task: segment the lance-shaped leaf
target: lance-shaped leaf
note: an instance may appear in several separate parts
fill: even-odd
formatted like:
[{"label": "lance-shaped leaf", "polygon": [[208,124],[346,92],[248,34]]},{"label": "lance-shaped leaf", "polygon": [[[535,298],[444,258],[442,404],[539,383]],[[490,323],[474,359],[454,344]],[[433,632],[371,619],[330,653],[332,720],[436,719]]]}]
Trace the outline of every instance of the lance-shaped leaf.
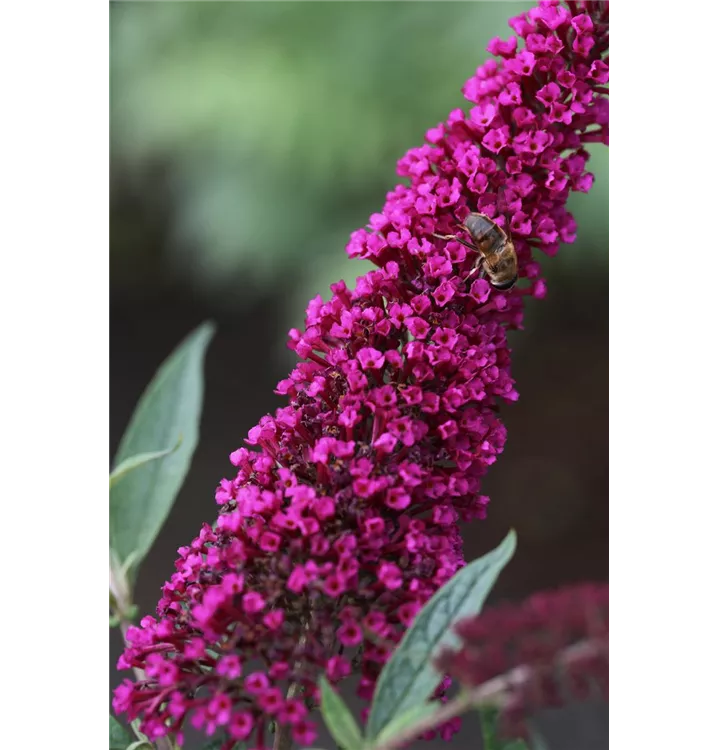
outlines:
[{"label": "lance-shaped leaf", "polygon": [[321,713],[327,727],[338,746],[344,750],[361,750],[363,742],[360,730],[350,711],[340,696],[335,691],[323,675],[320,679],[321,699]]},{"label": "lance-shaped leaf", "polygon": [[124,727],[110,714],[109,721],[109,750],[125,750],[133,742],[133,738],[129,731]]},{"label": "lance-shaped leaf", "polygon": [[375,744],[379,746],[404,730],[409,728],[415,724],[421,719],[422,720],[434,713],[440,708],[440,704],[436,703],[418,703],[410,708],[400,715],[393,718],[389,722],[379,734],[376,740]]},{"label": "lance-shaped leaf", "polygon": [[415,706],[428,700],[441,682],[442,676],[433,665],[433,660],[441,647],[456,645],[458,640],[452,629],[458,620],[478,613],[500,572],[513,555],[517,543],[513,529],[495,550],[469,564],[455,574],[423,607],[381,673],[373,700],[367,728],[367,737],[373,741],[395,717],[400,716]]},{"label": "lance-shaped leaf", "polygon": [[181,435],[175,446],[164,450],[145,453],[130,457],[124,461],[111,472],[110,477],[110,489],[127,474],[146,464],[164,457],[172,453],[179,448],[181,441]]},{"label": "lance-shaped leaf", "polygon": [[119,467],[126,461],[143,454],[159,452],[176,445],[181,436],[181,444],[174,451],[160,459],[147,462],[124,475],[123,479],[112,487],[110,494],[110,546],[121,565],[132,555],[134,559],[130,575],[134,574],[153,543],[165,520],[188,471],[198,438],[203,392],[203,357],[215,327],[206,322],[188,336],[161,366],[140,399],[120,444],[114,464]]}]

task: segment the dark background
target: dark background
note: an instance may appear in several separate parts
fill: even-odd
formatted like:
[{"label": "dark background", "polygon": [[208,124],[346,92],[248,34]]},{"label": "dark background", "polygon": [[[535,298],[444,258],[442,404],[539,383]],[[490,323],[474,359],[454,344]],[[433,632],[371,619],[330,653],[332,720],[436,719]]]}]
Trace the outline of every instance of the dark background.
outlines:
[{"label": "dark background", "polygon": [[[208,353],[201,438],[188,479],[162,532],[142,568],[136,599],[142,613],[152,612],[180,545],[192,540],[202,522],[215,519],[214,487],[232,468],[227,458],[262,415],[281,404],[272,387],[291,369],[292,355],[284,346],[287,328],[301,324],[307,300],[341,277],[350,283],[370,266],[343,255],[349,234],[382,207],[385,193],[396,183],[394,164],[407,148],[421,143],[424,131],[463,103],[460,87],[486,57],[485,45],[493,35],[508,36],[507,18],[530,6],[520,3],[122,3],[111,7],[111,450],[113,454],[137,400],[159,364],[190,330],[209,317],[219,326]],[[601,146],[594,148],[591,165],[597,179],[592,194],[575,196],[571,206],[579,224],[578,241],[544,263],[550,287],[545,301],[529,301],[525,331],[512,334],[513,370],[521,398],[503,411],[509,437],[505,451],[488,476],[484,490],[492,497],[488,519],[464,529],[468,560],[494,547],[512,525],[518,531],[518,551],[492,593],[492,600],[520,597],[539,589],[585,580],[608,580],[608,154]],[[607,748],[607,718],[602,708],[544,716],[544,728],[555,749]],[[469,719],[453,746],[476,747]],[[112,686],[120,680],[113,667],[120,650],[116,632],[111,642]]]}]

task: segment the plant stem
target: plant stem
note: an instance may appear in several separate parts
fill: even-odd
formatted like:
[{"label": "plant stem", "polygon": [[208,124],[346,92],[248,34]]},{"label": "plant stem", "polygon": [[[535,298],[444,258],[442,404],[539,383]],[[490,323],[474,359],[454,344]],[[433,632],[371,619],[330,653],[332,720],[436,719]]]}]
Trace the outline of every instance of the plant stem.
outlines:
[{"label": "plant stem", "polygon": [[[291,725],[275,723],[275,734],[273,750],[290,750],[292,745]],[[301,692],[301,686],[297,683],[291,683],[287,692],[287,699],[291,699],[296,695]]]},{"label": "plant stem", "polygon": [[[273,750],[291,750],[292,744],[291,725],[281,725],[275,721],[275,734]],[[296,668],[301,665],[301,656],[307,642],[308,635],[306,622],[302,622],[300,632],[302,633],[297,644],[300,657],[295,664]],[[297,682],[293,682],[289,686],[286,697],[288,700],[304,692],[301,684]]]},{"label": "plant stem", "polygon": [[[461,693],[457,698],[431,713],[413,725],[392,736],[385,741],[373,746],[373,750],[397,750],[429,731],[462,714],[473,707],[483,704],[503,705],[513,689],[529,681],[534,671],[532,666],[522,665],[481,685]],[[584,641],[565,649],[557,659],[564,665],[585,657],[598,654],[605,648],[605,644],[597,641]]]}]

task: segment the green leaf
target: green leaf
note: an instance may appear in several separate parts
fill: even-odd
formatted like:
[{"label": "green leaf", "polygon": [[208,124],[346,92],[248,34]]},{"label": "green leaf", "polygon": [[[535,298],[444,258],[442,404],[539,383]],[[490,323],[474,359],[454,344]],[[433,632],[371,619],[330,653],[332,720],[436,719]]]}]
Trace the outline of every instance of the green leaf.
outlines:
[{"label": "green leaf", "polygon": [[110,714],[109,739],[109,750],[125,750],[133,741],[131,734]]},{"label": "green leaf", "polygon": [[501,750],[501,745],[498,736],[498,727],[499,711],[495,706],[479,706],[478,711],[480,716],[483,745],[483,750]]},{"label": "green leaf", "polygon": [[109,619],[109,626],[110,628],[114,628],[119,626],[121,622],[121,619],[116,615],[111,615]]},{"label": "green leaf", "polygon": [[360,730],[354,718],[343,700],[326,679],[323,675],[320,679],[321,701],[320,710],[325,723],[332,736],[340,748],[344,750],[360,750],[363,746],[363,741]]},{"label": "green leaf", "polygon": [[144,740],[139,740],[134,742],[128,746],[125,750],[155,750],[152,744]]},{"label": "green leaf", "polygon": [[174,447],[165,450],[145,453],[133,456],[122,462],[110,475],[110,489],[128,473],[150,462],[164,457],[172,453],[180,447],[182,438],[181,440],[181,434],[178,440]]},{"label": "green leaf", "polygon": [[376,738],[395,716],[399,716],[416,705],[428,701],[443,677],[434,667],[432,660],[441,648],[458,642],[452,629],[457,620],[478,613],[500,572],[513,555],[517,542],[513,529],[496,549],[471,563],[455,574],[424,606],[380,674],[367,727],[367,734],[370,739]]},{"label": "green leaf", "polygon": [[205,323],[188,336],[161,366],[139,401],[121,442],[115,461],[116,466],[121,467],[124,462],[143,454],[154,453],[168,445],[175,445],[182,435],[182,444],[161,460],[147,462],[125,475],[123,481],[112,487],[110,495],[110,545],[120,563],[124,564],[130,556],[135,556],[132,569],[135,574],[142,560],[150,549],[168,514],[187,473],[198,439],[203,393],[203,362],[205,351],[214,331],[214,325]]},{"label": "green leaf", "polygon": [[483,745],[483,750],[530,750],[524,740],[520,739],[507,740],[500,738],[498,729],[499,723],[499,710],[495,706],[485,705],[478,708],[481,720],[481,724]]},{"label": "green leaf", "polygon": [[400,732],[410,727],[420,719],[423,719],[435,712],[440,708],[440,704],[420,703],[410,708],[400,715],[393,718],[384,728],[379,734],[376,741],[377,745],[382,744]]},{"label": "green leaf", "polygon": [[149,743],[149,737],[140,730],[141,718],[137,718],[131,722],[131,727],[134,733],[138,740],[141,740]]}]

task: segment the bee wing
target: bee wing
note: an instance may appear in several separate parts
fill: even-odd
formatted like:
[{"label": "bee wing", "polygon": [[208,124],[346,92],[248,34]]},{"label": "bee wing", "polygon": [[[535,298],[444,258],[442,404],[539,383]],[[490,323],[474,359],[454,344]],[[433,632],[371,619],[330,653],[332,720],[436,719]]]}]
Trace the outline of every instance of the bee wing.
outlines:
[{"label": "bee wing", "polygon": [[463,226],[477,243],[481,242],[484,239],[492,232],[497,225],[489,217],[484,214],[478,213],[470,213],[464,221]]}]

